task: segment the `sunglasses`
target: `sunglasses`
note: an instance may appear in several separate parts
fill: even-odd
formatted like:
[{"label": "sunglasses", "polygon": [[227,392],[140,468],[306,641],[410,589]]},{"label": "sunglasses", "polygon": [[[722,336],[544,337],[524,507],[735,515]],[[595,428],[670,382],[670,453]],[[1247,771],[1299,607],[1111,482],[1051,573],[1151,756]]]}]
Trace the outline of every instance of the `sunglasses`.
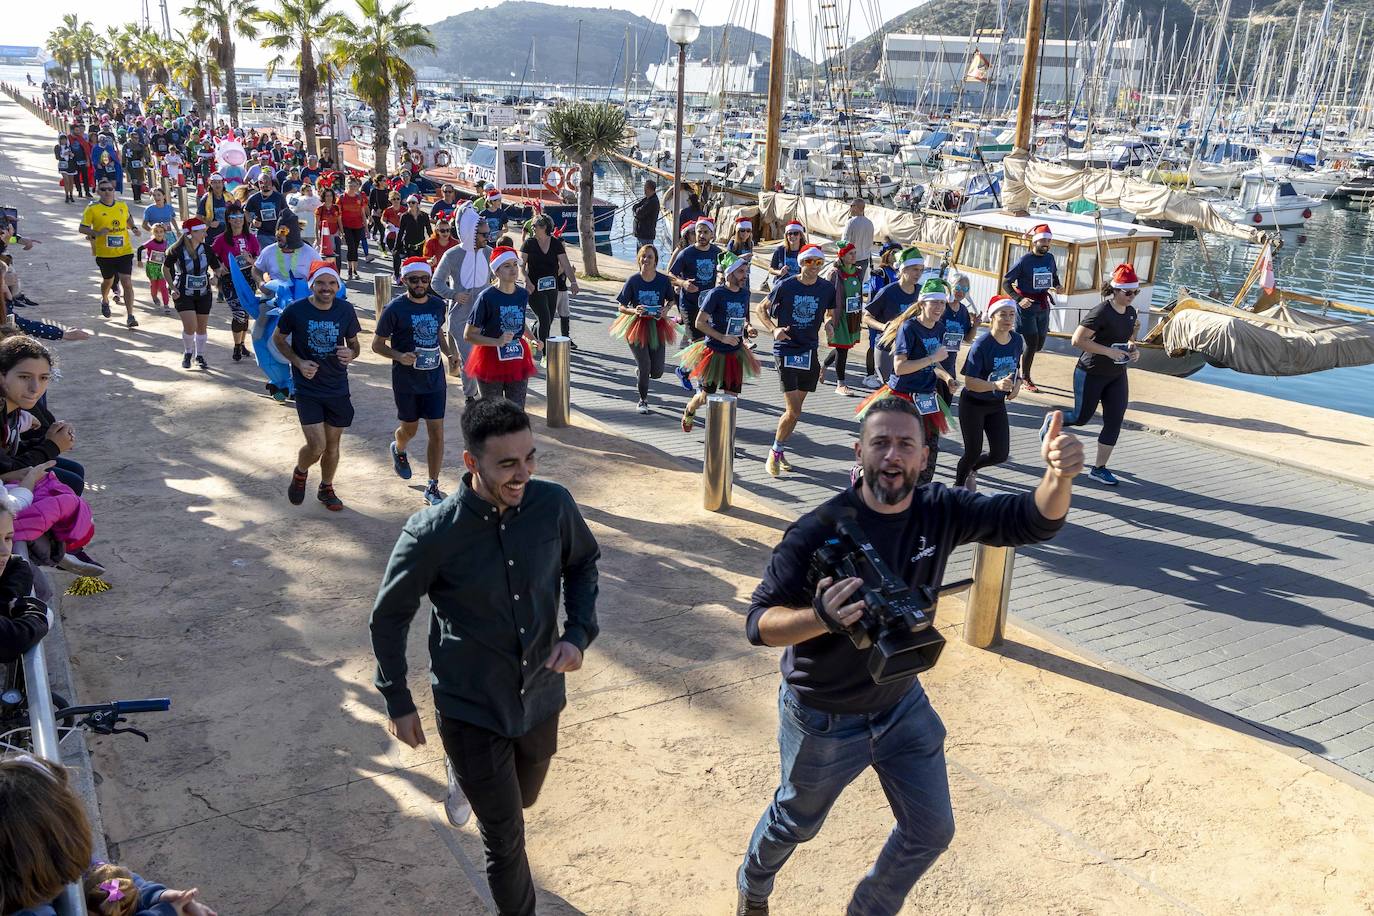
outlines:
[{"label": "sunglasses", "polygon": [[440,228],[436,230],[438,234],[450,234],[450,230],[447,228]]},{"label": "sunglasses", "polygon": [[1137,288],[1136,290],[1117,290],[1128,298],[1133,298],[1137,296],[1140,292]]},{"label": "sunglasses", "polygon": [[417,275],[410,275],[405,278],[406,285],[412,285],[420,283],[428,284],[430,280],[429,276]]}]

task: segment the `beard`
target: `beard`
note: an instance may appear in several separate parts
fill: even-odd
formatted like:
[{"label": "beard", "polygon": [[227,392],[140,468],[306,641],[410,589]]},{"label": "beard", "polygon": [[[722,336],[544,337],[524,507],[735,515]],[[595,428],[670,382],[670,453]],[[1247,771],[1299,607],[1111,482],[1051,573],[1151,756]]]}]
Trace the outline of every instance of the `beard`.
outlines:
[{"label": "beard", "polygon": [[909,496],[914,489],[920,469],[910,471],[902,469],[900,479],[894,482],[883,476],[879,467],[863,466],[863,483],[879,503],[886,505],[896,505]]}]

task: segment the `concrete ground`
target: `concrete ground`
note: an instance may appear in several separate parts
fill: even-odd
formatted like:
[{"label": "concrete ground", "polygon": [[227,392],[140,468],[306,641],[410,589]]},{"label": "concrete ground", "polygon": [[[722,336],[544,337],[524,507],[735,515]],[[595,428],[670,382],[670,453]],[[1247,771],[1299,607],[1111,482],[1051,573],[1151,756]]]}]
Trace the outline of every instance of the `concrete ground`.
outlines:
[{"label": "concrete ground", "polygon": [[[312,502],[293,508],[282,497],[299,437],[292,411],[264,398],[256,367],[228,362],[228,313],[214,317],[210,374],[180,370],[176,322],[148,314],[138,332],[97,319],[89,252],[75,234],[76,208],[62,205],[38,122],[0,101],[0,168],[40,247],[15,257],[42,315],[99,327],[95,341],[58,345],[64,373],[50,400],[79,429],[99,534],[91,550],[109,563],[112,591],[63,605],[82,698],[172,695],[172,712],[143,719],[154,740],[97,739],[94,754],[112,856],[145,874],[178,886],[197,885],[221,913],[489,913],[475,827],[453,830],[441,819],[442,765],[435,743],[411,752],[385,736],[380,699],[372,687],[365,621],[387,553],[404,518],[420,506],[419,489],[393,477],[384,453],[393,423],[386,365],[368,353],[351,373],[359,420],[346,436],[338,486],[349,510],[334,516]],[[1374,796],[1301,763],[1283,749],[1014,627],[999,652],[977,652],[958,642],[958,602],[939,610],[951,645],[925,684],[949,729],[948,754],[959,835],[911,897],[909,913],[1360,913],[1374,911]],[[731,911],[733,872],[776,780],[776,651],[747,645],[739,615],[787,516],[740,491],[728,516],[700,510],[700,476],[656,451],[580,419],[570,430],[538,430],[542,474],[570,486],[602,546],[602,636],[570,683],[559,754],[540,804],[529,813],[529,851],[544,913],[705,914]],[[800,850],[779,878],[775,913],[837,913],[893,823],[877,781],[865,775],[846,792],[818,840]],[[414,638],[412,671],[424,671],[424,639]],[[443,483],[456,484],[454,447]]]}]

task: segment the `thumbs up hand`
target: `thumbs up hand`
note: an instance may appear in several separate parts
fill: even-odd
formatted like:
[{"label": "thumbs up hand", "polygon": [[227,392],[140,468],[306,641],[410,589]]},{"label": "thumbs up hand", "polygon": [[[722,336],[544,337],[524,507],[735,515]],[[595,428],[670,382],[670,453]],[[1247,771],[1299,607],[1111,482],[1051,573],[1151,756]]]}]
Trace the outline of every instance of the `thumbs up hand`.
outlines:
[{"label": "thumbs up hand", "polygon": [[1047,467],[1053,476],[1063,481],[1069,481],[1082,471],[1084,463],[1084,450],[1081,442],[1075,435],[1063,431],[1063,411],[1054,411],[1051,417],[1050,425],[1042,444],[1041,453]]}]

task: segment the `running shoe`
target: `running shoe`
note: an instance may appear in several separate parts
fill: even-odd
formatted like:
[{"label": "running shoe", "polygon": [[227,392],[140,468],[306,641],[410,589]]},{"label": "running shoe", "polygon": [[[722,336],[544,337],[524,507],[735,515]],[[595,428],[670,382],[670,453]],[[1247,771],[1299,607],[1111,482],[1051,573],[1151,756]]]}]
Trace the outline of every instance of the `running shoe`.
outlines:
[{"label": "running shoe", "polygon": [[674,373],[677,377],[682,387],[688,392],[692,392],[693,388],[687,371],[681,366],[674,367]]},{"label": "running shoe", "polygon": [[789,472],[793,470],[793,468],[787,460],[784,451],[778,451],[778,457],[779,465],[784,472]]},{"label": "running shoe", "polygon": [[317,498],[325,507],[331,511],[340,511],[345,507],[341,500],[336,494],[332,485],[321,483],[317,492]]},{"label": "running shoe", "polygon": [[581,349],[576,342],[570,340],[570,351],[577,351]]},{"label": "running shoe", "polygon": [[240,344],[235,344],[232,355],[233,361],[237,362],[241,361],[243,354],[243,346]]},{"label": "running shoe", "polygon": [[690,433],[694,429],[695,411],[684,410],[681,420],[681,424],[683,432]]},{"label": "running shoe", "polygon": [[647,400],[641,400],[638,403],[637,408],[638,414],[645,415],[651,413]]},{"label": "running shoe", "polygon": [[430,480],[423,493],[423,498],[427,505],[437,505],[442,502],[446,498],[446,494],[440,490],[437,481]]},{"label": "running shoe", "polygon": [[1039,387],[1034,384],[1028,377],[1022,382],[1024,390],[1034,393],[1039,393],[1040,391]]},{"label": "running shoe", "polygon": [[1106,466],[1098,466],[1091,469],[1088,476],[1097,481],[1105,485],[1114,487],[1119,485],[1119,481]]},{"label": "running shoe", "polygon": [[874,374],[866,377],[863,381],[863,386],[870,390],[876,390],[882,387],[883,381],[878,375]]},{"label": "running shoe", "polygon": [[137,328],[139,325],[139,323],[134,315],[127,315],[126,326],[131,329]]},{"label": "running shoe", "polygon": [[77,575],[86,576],[102,576],[105,572],[105,567],[86,556],[86,560],[74,552],[65,554],[62,559],[57,562],[57,567]]},{"label": "running shoe", "polygon": [[776,450],[770,449],[765,463],[766,469],[770,476],[777,477],[782,473],[782,461],[783,453]]},{"label": "running shoe", "polygon": [[964,485],[964,487],[969,493],[977,493],[977,474],[975,471],[971,471],[966,478]]},{"label": "running shoe", "polygon": [[287,398],[287,392],[282,389],[277,389],[272,392],[273,399],[279,403],[284,403]]},{"label": "running shoe", "polygon": [[735,916],[769,916],[769,905],[767,901],[758,901],[748,898],[744,890],[739,890],[738,895]]},{"label": "running shoe", "polygon": [[843,383],[837,383],[835,390],[836,395],[844,397],[852,397],[854,393],[848,386]]},{"label": "running shoe", "polygon": [[1042,443],[1044,441],[1048,433],[1052,420],[1052,414],[1046,414],[1043,419],[1039,432],[1039,438]]},{"label": "running shoe", "polygon": [[191,369],[192,354],[188,352],[183,354],[182,365],[182,369]]},{"label": "running shoe", "polygon": [[398,450],[394,441],[390,442],[390,450],[392,458],[394,471],[401,479],[406,480],[411,479],[413,473],[406,453]]},{"label": "running shoe", "polygon": [[208,363],[203,355],[199,355],[195,357],[197,365],[199,369],[209,371]]},{"label": "running shoe", "polygon": [[287,491],[288,500],[294,505],[302,505],[305,495],[306,485],[308,477],[308,472],[297,468],[293,472],[292,478]]},{"label": "running shoe", "polygon": [[113,293],[113,299],[116,304],[122,304],[123,299],[122,294],[117,288]]},{"label": "running shoe", "polygon": [[29,307],[38,307],[40,304],[27,296],[26,294],[20,293],[14,297],[18,301]]},{"label": "running shoe", "polygon": [[447,782],[447,792],[444,804],[445,813],[448,821],[453,827],[458,828],[463,826],[471,819],[472,809],[459,785],[451,763],[446,756],[445,763]]},{"label": "running shoe", "polygon": [[101,306],[101,316],[105,318],[110,318],[112,314],[110,305],[108,301],[102,301]]}]

